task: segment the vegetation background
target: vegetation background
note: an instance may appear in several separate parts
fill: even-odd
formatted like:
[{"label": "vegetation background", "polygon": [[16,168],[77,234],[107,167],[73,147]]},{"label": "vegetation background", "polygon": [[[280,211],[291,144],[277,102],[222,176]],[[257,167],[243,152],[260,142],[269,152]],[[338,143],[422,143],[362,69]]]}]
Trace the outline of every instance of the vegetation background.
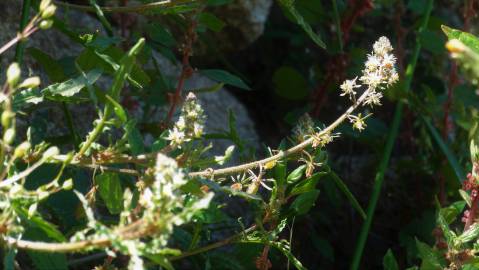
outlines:
[{"label": "vegetation background", "polygon": [[[45,143],[58,146],[62,153],[73,151],[98,162],[118,159],[120,154],[139,155],[167,148],[168,129],[173,127],[188,91],[193,90],[205,108],[207,118],[204,139],[214,143],[213,154],[205,157],[187,147],[172,154],[187,171],[205,170],[219,164],[210,158],[223,154],[230,144],[236,146],[234,157],[224,164],[232,165],[264,158],[292,144],[293,130],[306,112],[312,117],[315,127],[324,128],[335,120],[351,105],[351,101],[339,95],[342,82],[360,75],[373,43],[382,35],[390,38],[401,80],[385,91],[381,107],[364,108],[366,129],[359,133],[347,121],[334,131],[341,135],[322,149],[313,151],[310,163],[301,161],[299,156],[282,165],[293,179],[296,168],[301,168],[298,178],[312,180],[302,164],[323,163],[316,170],[318,181],[295,200],[286,200],[277,220],[268,224],[262,237],[224,240],[256,223],[269,212],[251,197],[238,174],[219,183],[229,188],[227,192],[208,182],[199,182],[218,193],[208,209],[195,213],[194,217],[172,231],[168,246],[185,251],[186,256],[165,252],[157,257],[141,255],[149,260],[144,268],[208,269],[388,269],[479,269],[477,257],[479,229],[475,228],[475,185],[462,187],[468,171],[474,176],[474,142],[477,136],[479,99],[477,88],[477,53],[479,42],[476,37],[478,2],[474,0],[244,0],[172,1],[172,6],[157,8],[150,6],[159,1],[128,1],[75,0],[53,2],[57,7],[51,30],[39,31],[2,54],[0,70],[4,74],[12,61],[20,62],[23,74],[40,74],[42,85],[13,100],[13,110],[18,115],[16,143],[26,140],[32,144],[31,157],[47,149]],[[128,169],[142,171],[141,176],[116,176],[82,167],[67,168],[59,181],[72,178],[74,189],[83,193],[98,219],[108,225],[117,224],[123,210],[123,197],[127,188],[134,190],[148,184],[148,165],[129,164]],[[16,211],[28,240],[53,241],[46,227],[53,226],[65,240],[87,226],[88,212],[72,191],[58,191],[37,205],[44,222],[24,217],[30,203],[22,202]],[[117,256],[98,250],[72,254],[19,251],[4,243],[4,269],[126,269],[132,252],[120,244],[111,249]],[[8,10],[0,22],[0,43],[5,44],[37,14],[40,1],[21,1],[5,0],[0,6]],[[84,149],[85,139],[101,106],[111,107],[116,118],[101,140]],[[144,49],[139,50],[120,86],[122,95],[109,97],[98,93],[115,83],[121,66],[141,36],[146,38]],[[21,182],[26,190],[38,190],[56,176],[62,164],[45,164]],[[289,242],[287,248],[265,248],[279,239]],[[15,170],[22,171],[30,160],[17,161]],[[265,199],[272,196],[266,187],[257,195]],[[463,233],[470,227],[476,230],[464,240]],[[198,188],[182,189],[197,196]],[[220,243],[219,248],[209,250],[210,243]],[[277,171],[264,176],[277,179]],[[460,44],[446,42],[459,39]]]}]

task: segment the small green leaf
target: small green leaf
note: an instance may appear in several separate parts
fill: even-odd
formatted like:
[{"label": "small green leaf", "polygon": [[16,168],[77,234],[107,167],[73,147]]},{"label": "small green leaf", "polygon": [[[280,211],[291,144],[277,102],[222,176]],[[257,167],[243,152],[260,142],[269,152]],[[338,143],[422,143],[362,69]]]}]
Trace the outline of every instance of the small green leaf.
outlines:
[{"label": "small green leaf", "polygon": [[296,215],[302,215],[307,213],[312,207],[315,203],[316,200],[319,195],[320,190],[313,190],[306,193],[304,193],[298,196],[291,205],[289,209],[293,210]]},{"label": "small green leaf", "polygon": [[279,186],[284,186],[282,185],[286,184],[286,177],[287,171],[286,162],[284,161],[277,161],[277,162],[274,168],[274,178],[278,183]]},{"label": "small green leaf", "polygon": [[197,89],[193,89],[192,92],[197,93],[214,92],[216,92],[223,88],[224,84],[225,83],[218,83],[210,87],[206,87]]},{"label": "small green leaf", "polygon": [[52,95],[59,95],[65,97],[70,97],[78,93],[82,89],[89,85],[93,85],[100,77],[103,72],[99,69],[93,69],[86,74],[60,83],[53,84],[49,86],[41,91],[43,94]]},{"label": "small green leaf", "polygon": [[422,260],[421,270],[422,269],[439,270],[444,268],[444,263],[442,259],[441,260],[441,255],[426,244],[416,239],[416,246],[418,250],[418,255]]},{"label": "small green leaf", "polygon": [[215,81],[224,83],[225,84],[237,87],[243,89],[248,90],[252,90],[249,86],[244,83],[242,79],[224,70],[212,69],[208,69],[210,70],[203,70],[199,71],[200,73],[201,74]]},{"label": "small green leaf", "polygon": [[32,47],[31,47],[27,49],[27,51],[43,68],[49,79],[53,82],[59,82],[66,79],[65,76],[64,71],[61,65],[54,59],[51,56],[40,50]]},{"label": "small green leaf", "polygon": [[127,115],[125,111],[121,105],[108,95],[105,95],[105,96],[109,102],[113,105],[113,110],[115,114],[122,123],[126,123],[128,119],[127,120]]},{"label": "small green leaf", "polygon": [[318,34],[315,33],[311,27],[305,20],[303,17],[294,6],[295,2],[295,0],[278,0],[281,6],[289,12],[294,18],[296,22],[308,35],[318,46],[324,49],[326,48],[326,46]]},{"label": "small green leaf", "polygon": [[399,267],[395,257],[390,248],[387,252],[383,259],[383,264],[384,270],[399,270]]},{"label": "small green leaf", "polygon": [[301,165],[291,172],[287,177],[287,183],[290,184],[294,183],[300,179],[303,175],[306,169],[306,165]]},{"label": "small green leaf", "polygon": [[143,138],[140,132],[136,126],[136,122],[133,118],[132,120],[128,121],[126,125],[125,126],[125,130],[128,141],[131,151],[133,155],[138,155],[142,153],[144,153],[145,149],[144,148]]},{"label": "small green leaf", "polygon": [[295,185],[289,194],[289,196],[294,196],[308,192],[314,190],[317,184],[322,177],[328,173],[324,172],[319,172],[304,180]]},{"label": "small green leaf", "polygon": [[15,270],[15,257],[17,253],[17,249],[11,249],[5,250],[4,248],[4,253],[5,253],[4,257],[3,264],[5,270]]},{"label": "small green leaf", "polygon": [[272,242],[271,245],[276,248],[280,251],[287,257],[289,262],[290,262],[294,265],[296,269],[301,270],[306,270],[306,269],[296,257],[291,253],[291,249],[289,244],[284,241],[280,242]]},{"label": "small green leaf", "polygon": [[215,32],[220,32],[226,24],[220,19],[213,14],[208,12],[204,12],[200,14],[199,13],[198,20],[200,24],[204,25],[209,29]]},{"label": "small green leaf", "polygon": [[105,203],[107,207],[111,214],[116,214],[120,213],[123,207],[123,191],[121,186],[121,182],[118,174],[109,172],[105,172],[95,177],[95,181],[98,186],[100,196]]}]

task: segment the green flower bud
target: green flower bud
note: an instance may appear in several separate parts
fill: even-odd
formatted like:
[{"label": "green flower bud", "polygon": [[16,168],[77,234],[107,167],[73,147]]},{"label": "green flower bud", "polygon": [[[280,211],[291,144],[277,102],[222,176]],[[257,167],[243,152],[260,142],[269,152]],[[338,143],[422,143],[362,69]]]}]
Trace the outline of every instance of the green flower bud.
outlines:
[{"label": "green flower bud", "polygon": [[54,15],[56,10],[56,6],[54,5],[49,5],[46,9],[45,8],[41,14],[42,18],[44,19],[48,19]]},{"label": "green flower bud", "polygon": [[49,6],[51,5],[51,0],[42,0],[39,6],[39,9],[41,13]]},{"label": "green flower bud", "polygon": [[14,88],[18,83],[20,79],[21,74],[21,70],[18,64],[19,63],[13,63],[8,67],[7,72],[7,81],[11,88]]},{"label": "green flower bud", "polygon": [[38,76],[34,76],[26,79],[17,87],[22,88],[33,88],[39,86],[41,82],[39,77]]},{"label": "green flower bud", "polygon": [[58,147],[54,146],[50,147],[43,153],[43,154],[42,158],[44,159],[48,159],[59,154],[59,150]]},{"label": "green flower bud", "polygon": [[29,142],[25,141],[15,148],[14,155],[15,156],[19,158],[22,158],[31,147],[31,144]]},{"label": "green flower bud", "polygon": [[8,129],[11,126],[12,120],[15,115],[12,111],[3,111],[1,117],[1,122],[4,129]]},{"label": "green flower bud", "polygon": [[71,190],[73,186],[73,180],[71,179],[67,179],[67,180],[63,182],[62,187],[65,190]]},{"label": "green flower bud", "polygon": [[40,29],[44,30],[48,29],[52,26],[53,22],[52,20],[42,20],[39,25]]},{"label": "green flower bud", "polygon": [[3,137],[4,143],[8,145],[12,144],[15,138],[15,130],[12,128],[10,128],[6,130]]},{"label": "green flower bud", "polygon": [[28,210],[28,217],[31,218],[35,213],[37,209],[38,205],[39,204],[35,203],[31,205],[30,206]]}]

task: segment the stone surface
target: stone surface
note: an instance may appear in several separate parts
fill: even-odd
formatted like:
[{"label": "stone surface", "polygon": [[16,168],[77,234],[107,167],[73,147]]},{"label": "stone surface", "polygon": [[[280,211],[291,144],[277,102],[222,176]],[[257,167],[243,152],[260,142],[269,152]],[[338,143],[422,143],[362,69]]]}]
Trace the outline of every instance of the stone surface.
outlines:
[{"label": "stone surface", "polygon": [[263,34],[265,24],[274,0],[234,0],[233,3],[218,8],[213,12],[226,23],[226,27],[218,35],[221,41],[219,44],[220,48],[230,50],[234,50],[243,48],[254,42],[257,38]]},{"label": "stone surface", "polygon": [[[242,138],[246,139],[253,148],[259,148],[259,138],[255,129],[253,120],[249,116],[247,110],[234,96],[224,89],[213,93],[206,93],[199,96],[208,118],[205,131],[210,132],[227,129],[228,125],[228,117],[227,110],[231,109],[236,115],[238,132]],[[69,38],[53,29],[33,34],[27,43],[27,47],[36,47],[57,59],[63,57],[76,55],[82,50],[82,46],[74,43]],[[21,1],[13,0],[0,1],[0,9],[4,11],[2,22],[0,26],[0,41],[2,45],[16,35],[21,9]],[[42,116],[48,118],[46,130],[48,136],[54,135],[59,136],[68,134],[62,108],[56,104],[42,103],[39,110]],[[91,16],[78,12],[71,11],[65,12],[59,9],[57,17],[66,19],[66,23],[70,25],[75,29],[84,33],[92,32],[101,30],[101,24]],[[93,106],[85,104],[71,106],[75,126],[83,136],[91,129],[92,121],[97,117]],[[198,74],[194,74],[186,83],[184,91],[214,85],[212,81]],[[24,73],[39,74],[44,82],[48,81],[44,73],[35,61],[25,54]],[[178,76],[181,69],[160,56],[156,55],[163,72],[172,77]],[[4,71],[13,58],[15,50],[14,46],[1,57],[0,69],[3,79]],[[225,142],[218,142],[213,150],[217,154],[221,153],[231,143]],[[151,122],[164,120],[164,115],[158,115]],[[33,116],[31,116],[26,122],[31,122]],[[109,85],[103,85],[105,89]]]}]

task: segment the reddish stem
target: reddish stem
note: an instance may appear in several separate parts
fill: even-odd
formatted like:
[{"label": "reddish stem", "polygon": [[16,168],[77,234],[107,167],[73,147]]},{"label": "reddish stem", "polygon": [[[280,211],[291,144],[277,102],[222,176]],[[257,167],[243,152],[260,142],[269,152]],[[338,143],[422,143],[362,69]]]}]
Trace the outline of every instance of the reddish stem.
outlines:
[{"label": "reddish stem", "polygon": [[479,197],[477,196],[471,198],[471,207],[469,211],[469,215],[467,217],[464,229],[466,232],[475,221],[478,209]]},{"label": "reddish stem", "polygon": [[181,99],[181,94],[184,84],[185,80],[190,77],[193,71],[190,64],[189,60],[192,52],[192,48],[193,44],[197,37],[195,32],[197,24],[197,20],[193,19],[190,26],[187,31],[186,36],[186,40],[185,44],[183,48],[182,63],[182,68],[181,72],[174,95],[171,100],[171,104],[167,116],[165,120],[165,125],[168,125],[170,123],[176,108]]}]

